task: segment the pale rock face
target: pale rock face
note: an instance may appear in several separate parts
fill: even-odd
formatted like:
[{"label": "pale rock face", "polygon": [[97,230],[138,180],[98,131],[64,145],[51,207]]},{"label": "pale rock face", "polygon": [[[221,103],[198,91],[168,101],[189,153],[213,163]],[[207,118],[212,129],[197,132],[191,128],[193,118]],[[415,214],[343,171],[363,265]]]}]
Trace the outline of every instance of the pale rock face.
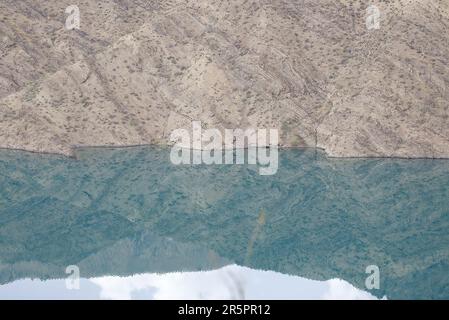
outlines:
[{"label": "pale rock face", "polygon": [[[145,1],[141,0],[79,1],[80,30],[65,30],[66,8],[73,3],[69,0],[51,1],[46,0],[24,1],[0,0],[0,147],[70,154],[74,146],[111,145],[168,144],[171,131],[181,128],[190,129],[192,121],[200,121],[205,128],[231,129],[238,128],[274,128],[280,131],[280,146],[322,147],[330,156],[347,157],[356,156],[449,157],[449,3],[444,0],[406,1],[292,0],[256,1]],[[367,29],[367,8],[374,3],[380,11],[379,29]]]}]

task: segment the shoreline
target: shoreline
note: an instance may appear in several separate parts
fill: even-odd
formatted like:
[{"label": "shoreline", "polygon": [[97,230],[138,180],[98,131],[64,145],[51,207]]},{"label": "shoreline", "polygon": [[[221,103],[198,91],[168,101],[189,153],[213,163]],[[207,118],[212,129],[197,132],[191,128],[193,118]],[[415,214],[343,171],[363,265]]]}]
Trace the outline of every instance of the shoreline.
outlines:
[{"label": "shoreline", "polygon": [[[14,151],[38,155],[59,156],[77,160],[77,151],[85,149],[120,149],[146,147],[163,147],[169,148],[173,146],[166,144],[137,144],[135,145],[98,145],[74,146],[70,147],[70,154],[62,152],[41,151],[31,150],[20,148],[0,147],[0,151]],[[278,146],[278,150],[286,150],[290,149],[305,150],[310,149],[322,151],[326,158],[334,160],[366,159],[387,159],[410,160],[443,160],[448,161],[449,157],[412,157],[390,156],[333,156],[328,154],[324,148],[307,146]],[[197,149],[190,148],[190,150],[195,150]],[[248,146],[242,149],[248,149]],[[226,150],[224,147],[222,150]],[[202,149],[204,152],[206,149]]]}]

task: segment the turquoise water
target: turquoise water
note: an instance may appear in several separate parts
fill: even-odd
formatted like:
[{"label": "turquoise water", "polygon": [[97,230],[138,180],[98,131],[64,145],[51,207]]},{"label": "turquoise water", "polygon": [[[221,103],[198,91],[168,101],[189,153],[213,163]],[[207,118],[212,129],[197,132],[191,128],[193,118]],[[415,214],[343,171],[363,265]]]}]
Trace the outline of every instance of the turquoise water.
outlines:
[{"label": "turquoise water", "polygon": [[[171,165],[168,148],[140,147],[117,149],[79,149],[76,159],[6,150],[0,151],[0,291],[7,295],[7,286],[21,279],[64,279],[67,265],[79,265],[81,276],[86,279],[111,275],[123,277],[140,274],[215,270],[231,264],[314,280],[340,279],[378,298],[405,299],[449,298],[449,160],[359,159],[329,159],[316,150],[281,150],[277,175],[261,177],[256,166],[238,165]],[[380,273],[380,289],[369,289],[365,287],[366,266],[378,265]]]}]

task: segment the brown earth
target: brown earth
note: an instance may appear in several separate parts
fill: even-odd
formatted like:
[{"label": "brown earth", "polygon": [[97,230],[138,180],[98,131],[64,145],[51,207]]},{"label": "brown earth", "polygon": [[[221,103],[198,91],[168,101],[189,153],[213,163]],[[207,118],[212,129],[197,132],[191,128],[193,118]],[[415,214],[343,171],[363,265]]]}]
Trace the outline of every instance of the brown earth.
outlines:
[{"label": "brown earth", "polygon": [[[74,146],[105,145],[115,146],[168,143],[171,130],[191,127],[191,120],[201,120],[205,127],[223,128],[276,128],[280,130],[280,145],[322,147],[331,156],[433,157],[449,158],[449,1],[443,0],[398,1],[301,0],[245,1],[178,1],[110,0],[106,1],[80,0],[81,29],[65,30],[65,9],[73,0],[0,0],[0,147],[70,154]],[[365,8],[374,3],[381,11],[380,30],[367,30]]]}]

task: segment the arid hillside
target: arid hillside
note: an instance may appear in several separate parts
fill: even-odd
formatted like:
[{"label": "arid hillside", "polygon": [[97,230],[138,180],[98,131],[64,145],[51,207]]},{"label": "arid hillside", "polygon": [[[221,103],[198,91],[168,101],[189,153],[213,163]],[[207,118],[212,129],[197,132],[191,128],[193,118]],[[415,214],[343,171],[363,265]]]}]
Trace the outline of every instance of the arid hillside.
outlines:
[{"label": "arid hillside", "polygon": [[[199,120],[208,128],[278,128],[281,146],[306,146],[323,148],[330,156],[349,157],[354,156],[449,157],[449,2],[445,0],[353,0],[235,0],[227,1],[85,0],[0,0],[0,147],[71,154],[74,146],[113,145],[166,144],[173,129],[191,127],[191,120]],[[80,29],[66,30],[67,7],[75,3],[80,9]],[[367,28],[370,5],[375,5],[380,11],[379,28]]]}]

